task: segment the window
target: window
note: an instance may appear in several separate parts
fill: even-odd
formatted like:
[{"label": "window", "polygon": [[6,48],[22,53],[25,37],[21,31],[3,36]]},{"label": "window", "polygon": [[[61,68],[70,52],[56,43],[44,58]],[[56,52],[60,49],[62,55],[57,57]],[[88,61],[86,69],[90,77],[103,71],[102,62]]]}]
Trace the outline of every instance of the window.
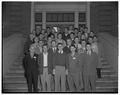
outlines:
[{"label": "window", "polygon": [[42,13],[35,13],[35,22],[42,22]]},{"label": "window", "polygon": [[49,22],[74,22],[74,13],[47,13],[46,16],[46,21]]},{"label": "window", "polygon": [[86,22],[86,13],[79,13],[79,22]]}]

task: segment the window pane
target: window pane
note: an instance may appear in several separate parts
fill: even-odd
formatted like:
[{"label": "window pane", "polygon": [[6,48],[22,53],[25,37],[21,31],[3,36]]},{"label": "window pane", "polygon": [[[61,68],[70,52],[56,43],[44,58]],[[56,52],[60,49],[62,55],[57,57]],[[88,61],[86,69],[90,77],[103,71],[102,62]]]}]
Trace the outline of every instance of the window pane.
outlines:
[{"label": "window pane", "polygon": [[58,22],[62,22],[63,20],[63,15],[64,14],[60,13],[58,15]]},{"label": "window pane", "polygon": [[35,13],[35,22],[42,22],[42,13]]},{"label": "window pane", "polygon": [[79,22],[85,22],[86,20],[86,13],[79,13]]},{"label": "window pane", "polygon": [[52,20],[52,15],[48,13],[46,16],[47,20],[46,18],[46,21],[49,22]]},{"label": "window pane", "polygon": [[49,22],[74,22],[74,13],[47,13],[46,17],[46,21]]}]

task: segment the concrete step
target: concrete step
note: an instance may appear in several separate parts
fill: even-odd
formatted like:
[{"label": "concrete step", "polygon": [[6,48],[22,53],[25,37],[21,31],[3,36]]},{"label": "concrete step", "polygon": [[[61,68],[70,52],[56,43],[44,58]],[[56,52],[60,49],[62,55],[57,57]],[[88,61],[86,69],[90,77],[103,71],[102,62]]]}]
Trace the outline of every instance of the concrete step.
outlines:
[{"label": "concrete step", "polygon": [[109,65],[102,65],[102,68],[111,68],[111,66]]},{"label": "concrete step", "polygon": [[28,92],[28,89],[4,89],[4,92],[8,92],[6,93],[11,92],[20,92],[21,93]]},{"label": "concrete step", "polygon": [[11,70],[10,73],[15,73],[19,74],[20,73],[24,74],[24,70]]},{"label": "concrete step", "polygon": [[17,76],[15,77],[20,76],[24,76],[24,73],[16,73],[12,72],[14,73],[10,72],[5,75],[7,76]]},{"label": "concrete step", "polygon": [[116,91],[118,89],[117,85],[116,87],[96,87],[96,90],[110,90],[112,92]]},{"label": "concrete step", "polygon": [[16,82],[16,83],[20,81],[23,82],[21,81],[25,81],[27,80],[23,77],[17,77],[15,78],[11,77],[7,77],[9,78],[4,78],[3,81],[3,83],[9,82],[13,83]]},{"label": "concrete step", "polygon": [[6,89],[10,89],[21,88],[22,87],[27,88],[27,84],[20,84],[22,83],[18,84],[19,83],[15,84],[5,84],[4,88]]},{"label": "concrete step", "polygon": [[3,83],[13,84],[16,83],[27,83],[25,79],[24,81],[22,80],[23,81],[19,80],[17,81],[3,81]]},{"label": "concrete step", "polygon": [[109,81],[105,82],[96,82],[96,86],[99,87],[114,87],[118,86],[118,82],[116,81]]},{"label": "concrete step", "polygon": [[15,66],[17,67],[13,66],[9,68],[11,69],[9,70],[23,70],[25,69],[21,66]]}]

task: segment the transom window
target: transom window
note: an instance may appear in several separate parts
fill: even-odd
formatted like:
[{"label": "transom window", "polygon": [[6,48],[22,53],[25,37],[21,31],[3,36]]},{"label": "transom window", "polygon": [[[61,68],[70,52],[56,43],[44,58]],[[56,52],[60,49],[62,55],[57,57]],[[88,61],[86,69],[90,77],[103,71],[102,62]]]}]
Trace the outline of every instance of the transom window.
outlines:
[{"label": "transom window", "polygon": [[74,22],[74,13],[47,13],[46,16],[46,22]]}]

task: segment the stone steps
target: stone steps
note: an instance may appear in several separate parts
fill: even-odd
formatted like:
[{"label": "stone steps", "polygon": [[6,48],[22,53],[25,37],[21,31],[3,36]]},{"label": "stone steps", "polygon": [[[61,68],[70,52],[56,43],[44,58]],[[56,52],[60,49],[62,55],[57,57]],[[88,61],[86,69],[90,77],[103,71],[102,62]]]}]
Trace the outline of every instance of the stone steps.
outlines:
[{"label": "stone steps", "polygon": [[[22,64],[22,57],[20,58],[11,66],[9,71],[3,79],[4,89],[4,91],[9,92],[27,92],[27,85],[26,80],[24,76],[24,70]],[[103,60],[102,63],[102,69],[101,71],[102,77],[101,79],[97,79],[96,82],[96,92],[117,92],[118,86],[118,76],[114,74],[115,73],[111,71],[112,69],[110,65],[110,64],[107,63],[106,60]]]}]

